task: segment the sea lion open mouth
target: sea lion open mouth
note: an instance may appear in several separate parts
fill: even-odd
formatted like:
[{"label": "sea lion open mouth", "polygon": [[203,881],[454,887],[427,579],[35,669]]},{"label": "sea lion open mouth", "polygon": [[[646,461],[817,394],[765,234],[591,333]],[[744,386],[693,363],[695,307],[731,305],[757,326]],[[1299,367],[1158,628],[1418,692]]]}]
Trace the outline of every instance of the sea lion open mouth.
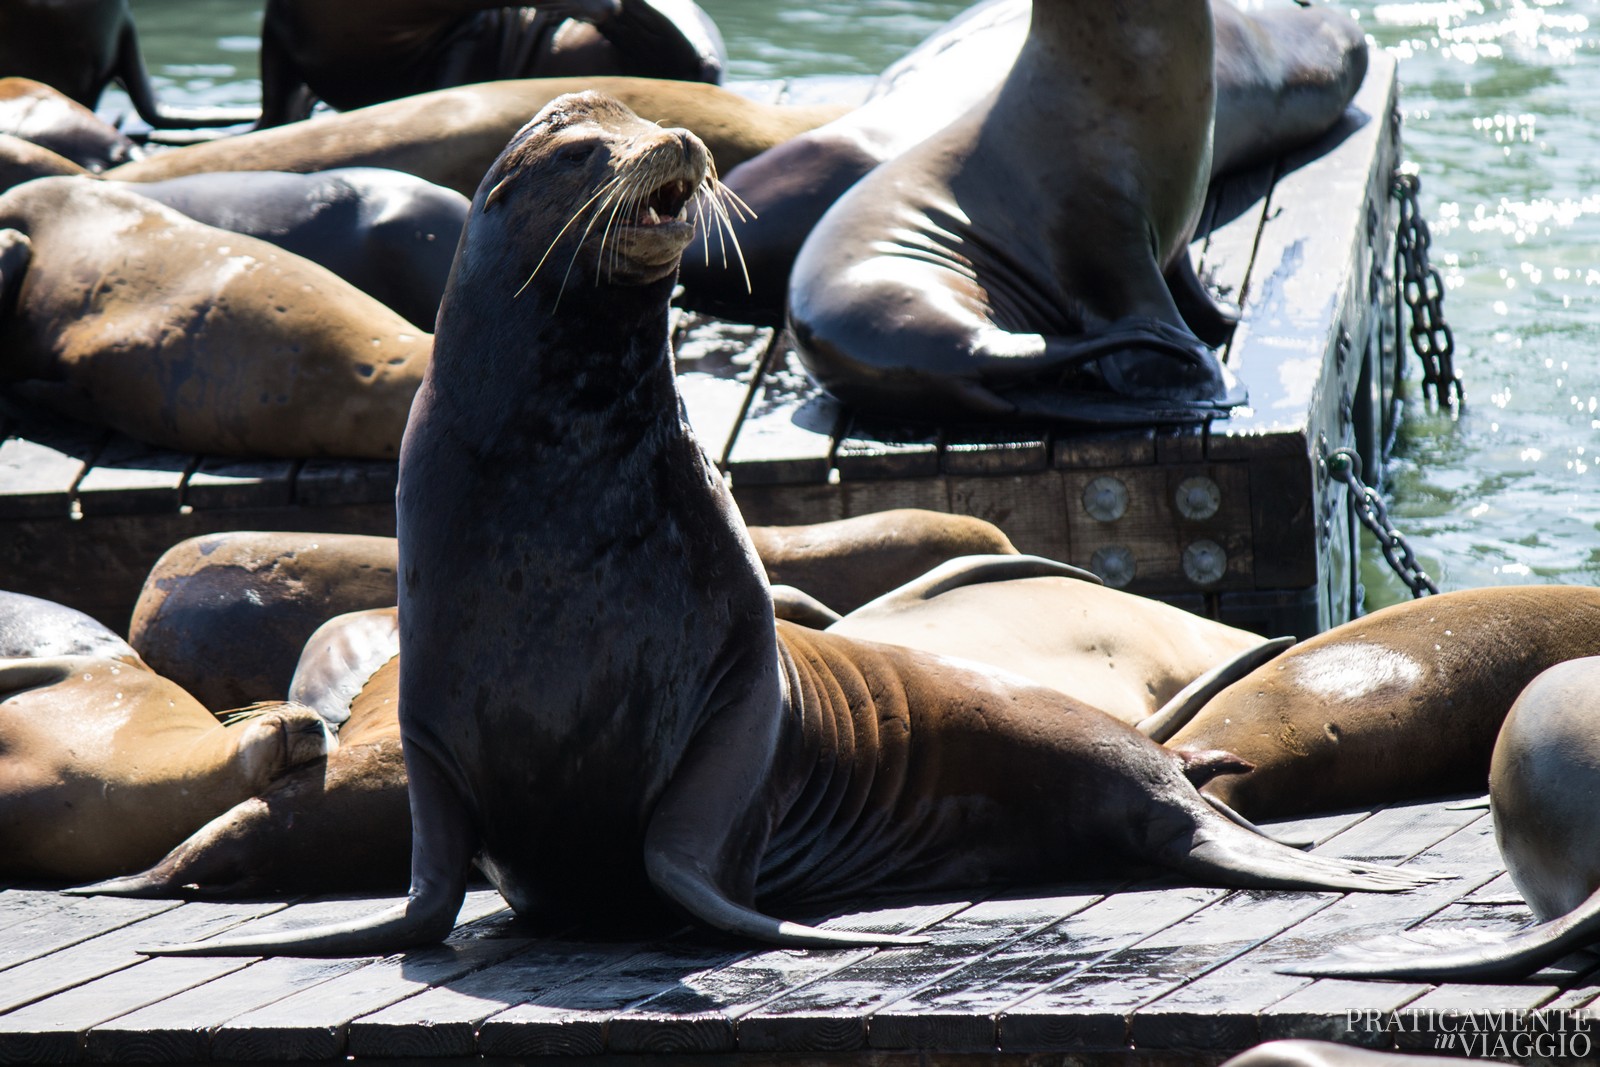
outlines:
[{"label": "sea lion open mouth", "polygon": [[629,226],[652,227],[675,223],[688,224],[688,206],[698,186],[685,180],[667,181],[655,189],[645,200],[637,214],[628,220]]}]

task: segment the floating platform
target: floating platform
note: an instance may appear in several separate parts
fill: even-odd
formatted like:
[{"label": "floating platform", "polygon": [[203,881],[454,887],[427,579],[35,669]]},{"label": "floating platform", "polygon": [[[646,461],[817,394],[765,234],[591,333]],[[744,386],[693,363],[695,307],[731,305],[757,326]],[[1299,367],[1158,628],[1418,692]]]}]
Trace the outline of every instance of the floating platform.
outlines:
[{"label": "floating platform", "polygon": [[[691,929],[633,940],[599,939],[590,930],[521,930],[492,890],[473,890],[447,944],[394,956],[343,960],[148,958],[140,947],[369,913],[379,902],[355,898],[216,903],[79,898],[24,887],[0,890],[0,1063],[322,1061],[401,1059],[519,1061],[555,1055],[614,1065],[923,1065],[1043,1067],[1060,1064],[1210,1064],[1263,1040],[1294,1035],[1372,1046],[1539,1060],[1510,1050],[1519,1032],[1526,1049],[1546,1026],[1567,1043],[1544,1038],[1545,1060],[1593,1058],[1600,1024],[1583,1015],[1600,998],[1600,961],[1584,954],[1562,961],[1522,984],[1483,986],[1317,980],[1278,974],[1277,966],[1406,929],[1509,932],[1532,918],[1502,872],[1488,813],[1433,802],[1279,824],[1318,839],[1317,853],[1425,869],[1450,878],[1400,895],[1231,890],[1151,881],[1054,887],[967,897],[857,902],[824,925],[930,936],[928,946],[891,949],[773,950]],[[1469,1043],[1501,1034],[1505,1048]],[[699,1056],[646,1061],[660,1052]]]},{"label": "floating platform", "polygon": [[[721,462],[747,521],[756,524],[810,523],[908,505],[972,514],[998,523],[1021,549],[1089,567],[1115,585],[1264,633],[1309,635],[1352,616],[1358,557],[1343,486],[1329,478],[1324,459],[1333,449],[1352,444],[1374,465],[1395,386],[1391,182],[1399,151],[1395,62],[1375,51],[1365,83],[1341,125],[1313,147],[1215,185],[1193,250],[1203,279],[1244,311],[1225,358],[1249,390],[1250,406],[1202,427],[1104,432],[883,426],[855,414],[820,392],[802,373],[784,336],[742,325],[683,316],[677,332],[680,383],[697,433]],[[395,464],[345,461],[247,462],[158,451],[113,434],[35,417],[0,407],[0,586],[76,606],[122,631],[145,573],[164,549],[185,537],[232,528],[392,534]],[[811,101],[863,92],[860,78],[745,85],[753,95]]]}]

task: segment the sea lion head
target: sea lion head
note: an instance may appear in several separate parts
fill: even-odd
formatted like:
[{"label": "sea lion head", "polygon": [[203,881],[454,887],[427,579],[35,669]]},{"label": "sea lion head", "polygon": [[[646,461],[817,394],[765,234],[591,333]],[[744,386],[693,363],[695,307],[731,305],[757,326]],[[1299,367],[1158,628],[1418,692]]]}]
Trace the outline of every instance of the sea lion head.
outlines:
[{"label": "sea lion head", "polygon": [[513,212],[527,280],[546,272],[559,279],[562,290],[586,278],[598,285],[647,285],[672,275],[696,228],[693,219],[715,197],[710,156],[701,139],[684,128],[667,129],[638,117],[622,103],[601,93],[592,91],[556,97],[519,131],[485,177],[474,204],[475,213]]}]

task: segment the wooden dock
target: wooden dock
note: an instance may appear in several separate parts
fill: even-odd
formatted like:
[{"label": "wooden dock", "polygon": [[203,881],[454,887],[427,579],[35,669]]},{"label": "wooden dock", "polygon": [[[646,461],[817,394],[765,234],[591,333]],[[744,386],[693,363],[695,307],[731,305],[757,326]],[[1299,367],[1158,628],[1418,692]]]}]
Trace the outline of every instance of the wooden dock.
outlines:
[{"label": "wooden dock", "polygon": [[[885,426],[860,417],[821,393],[803,376],[784,337],[742,325],[684,316],[678,329],[679,381],[700,439],[721,461],[748,522],[760,524],[810,523],[908,505],[974,514],[998,523],[1021,549],[1093,568],[1112,584],[1261,632],[1307,635],[1350,617],[1357,559],[1343,486],[1328,477],[1323,457],[1345,444],[1377,457],[1394,385],[1391,177],[1398,152],[1395,61],[1378,51],[1360,94],[1339,129],[1295,156],[1216,183],[1193,251],[1203,277],[1245,311],[1225,358],[1249,389],[1250,407],[1201,428],[1104,432]],[[232,528],[392,534],[395,464],[322,460],[246,462],[154,450],[118,435],[46,419],[0,406],[0,586],[76,606],[121,631],[146,571],[164,549],[186,537]],[[863,92],[860,78],[745,85],[753,95],[814,101]]]},{"label": "wooden dock", "polygon": [[1285,823],[1318,837],[1317,852],[1430,870],[1451,877],[1414,892],[1386,895],[1183,887],[1159,880],[1065,886],[940,899],[853,902],[825,925],[932,936],[929,946],[895,949],[771,950],[691,929],[621,940],[578,929],[529,931],[510,919],[496,893],[473,890],[447,944],[391,957],[337,960],[148,958],[139,947],[276,924],[294,925],[369,912],[376,902],[361,898],[223,903],[74,898],[30,887],[0,890],[0,1063],[223,1062],[583,1057],[642,1066],[652,1054],[702,1053],[673,1063],[883,1064],[944,1064],[1213,1063],[1262,1040],[1287,1036],[1330,1038],[1381,1048],[1439,1049],[1440,1035],[1465,1013],[1538,1011],[1543,1020],[1563,1019],[1573,1038],[1589,1031],[1585,1010],[1600,996],[1600,960],[1575,956],[1517,985],[1480,986],[1316,980],[1277,974],[1274,966],[1408,928],[1508,931],[1530,920],[1501,869],[1488,814],[1434,802]]}]

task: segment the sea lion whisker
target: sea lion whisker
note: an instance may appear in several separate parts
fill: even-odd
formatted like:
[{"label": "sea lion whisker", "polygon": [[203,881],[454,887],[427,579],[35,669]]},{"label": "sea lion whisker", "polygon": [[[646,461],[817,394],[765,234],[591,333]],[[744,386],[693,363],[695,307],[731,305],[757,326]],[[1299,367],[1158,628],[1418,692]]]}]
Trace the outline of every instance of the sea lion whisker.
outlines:
[{"label": "sea lion whisker", "polygon": [[[577,258],[592,231],[594,224],[606,210],[608,205],[613,204],[626,188],[627,174],[619,174],[609,181],[603,190],[607,197],[594,207],[589,221],[575,243],[572,254],[557,293],[553,308],[559,308],[559,304]],[[591,205],[598,198],[598,194],[590,199]],[[602,235],[602,250],[604,240]]]},{"label": "sea lion whisker", "polygon": [[[726,234],[726,242],[731,244],[740,266],[747,292],[753,291],[748,268],[728,211],[728,202],[723,200],[721,193],[726,192],[736,201],[741,204],[737,197],[719,183],[714,186],[708,183],[701,187],[706,193],[719,222],[719,243],[722,235]],[[723,244],[724,265],[726,266],[726,244]],[[741,214],[741,221],[746,217]]]},{"label": "sea lion whisker", "polygon": [[602,196],[611,191],[625,179],[619,175],[604,184],[582,205],[574,211],[567,221],[552,238],[544,253],[528,277],[514,295],[513,299],[519,297],[535,277],[567,229],[582,216],[583,212]]},{"label": "sea lion whisker", "polygon": [[628,217],[632,216],[640,199],[642,184],[636,175],[630,175],[633,181],[615,201],[600,239],[600,252],[597,257],[596,272],[596,284],[600,284],[602,267],[605,269],[607,280],[612,276],[611,268],[614,264],[615,244],[608,246],[615,220],[625,205],[628,209]]}]

